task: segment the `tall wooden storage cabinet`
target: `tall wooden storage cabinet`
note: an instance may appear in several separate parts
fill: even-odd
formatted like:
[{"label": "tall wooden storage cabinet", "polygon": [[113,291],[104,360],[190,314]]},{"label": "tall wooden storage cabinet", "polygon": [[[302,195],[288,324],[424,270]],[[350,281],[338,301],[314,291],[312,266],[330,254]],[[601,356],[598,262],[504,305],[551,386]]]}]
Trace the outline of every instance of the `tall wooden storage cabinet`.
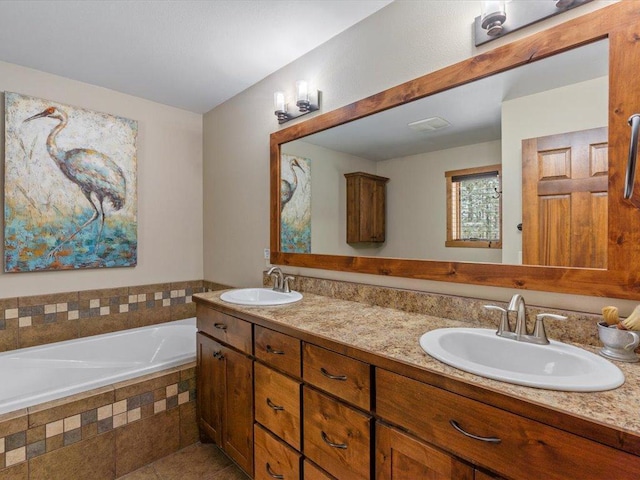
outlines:
[{"label": "tall wooden storage cabinet", "polygon": [[385,242],[386,204],[386,185],[388,178],[378,176],[362,172],[345,173],[347,184],[347,243],[375,242],[380,243]]}]

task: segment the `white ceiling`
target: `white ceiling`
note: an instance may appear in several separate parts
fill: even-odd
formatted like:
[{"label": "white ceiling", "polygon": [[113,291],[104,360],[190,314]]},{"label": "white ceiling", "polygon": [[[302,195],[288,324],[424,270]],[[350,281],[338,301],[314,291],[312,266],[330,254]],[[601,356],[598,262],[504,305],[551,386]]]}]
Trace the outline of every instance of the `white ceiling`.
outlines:
[{"label": "white ceiling", "polygon": [[[379,161],[495,140],[501,138],[501,107],[503,101],[517,98],[605,76],[608,74],[608,40],[603,40],[513,69],[391,109],[305,137],[300,141],[310,143],[371,160]],[[408,123],[431,117],[440,117],[450,122],[451,126],[432,132],[417,132],[408,128]]]},{"label": "white ceiling", "polygon": [[0,60],[51,73],[199,113],[206,112],[333,37],[391,2],[391,0],[71,0],[0,0]]}]

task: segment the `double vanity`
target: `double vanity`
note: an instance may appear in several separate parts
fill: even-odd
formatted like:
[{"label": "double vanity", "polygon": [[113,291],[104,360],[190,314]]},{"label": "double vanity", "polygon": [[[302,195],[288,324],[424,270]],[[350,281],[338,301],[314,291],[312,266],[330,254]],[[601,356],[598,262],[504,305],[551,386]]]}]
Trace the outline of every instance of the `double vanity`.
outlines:
[{"label": "double vanity", "polygon": [[532,388],[489,379],[456,369],[426,354],[418,341],[427,332],[454,327],[459,333],[471,325],[457,321],[305,293],[302,300],[282,306],[246,306],[224,302],[219,291],[196,295],[198,323],[198,401],[201,430],[255,479],[402,479],[428,478],[445,479],[640,479],[640,376],[635,365],[618,363],[626,381],[617,389],[589,393]]}]

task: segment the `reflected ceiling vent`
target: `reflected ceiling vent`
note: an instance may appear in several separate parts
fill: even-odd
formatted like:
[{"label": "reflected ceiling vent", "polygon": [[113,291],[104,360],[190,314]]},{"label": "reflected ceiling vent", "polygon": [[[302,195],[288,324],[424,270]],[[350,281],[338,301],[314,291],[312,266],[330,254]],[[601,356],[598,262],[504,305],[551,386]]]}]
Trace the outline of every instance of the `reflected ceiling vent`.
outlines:
[{"label": "reflected ceiling vent", "polygon": [[447,127],[451,125],[449,122],[442,118],[438,117],[432,117],[430,118],[416,121],[408,124],[408,127],[414,130],[419,131],[434,131],[442,129]]}]

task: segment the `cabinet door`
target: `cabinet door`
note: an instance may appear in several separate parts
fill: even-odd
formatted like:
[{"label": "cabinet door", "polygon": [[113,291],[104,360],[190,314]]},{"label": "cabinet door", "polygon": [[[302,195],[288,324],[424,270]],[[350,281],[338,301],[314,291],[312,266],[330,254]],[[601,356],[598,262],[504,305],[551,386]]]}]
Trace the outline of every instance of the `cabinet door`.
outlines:
[{"label": "cabinet door", "polygon": [[372,194],[373,198],[372,202],[371,223],[371,239],[375,242],[385,242],[385,224],[386,220],[385,216],[386,204],[386,187],[384,182],[378,181],[374,181],[372,187],[373,190]]},{"label": "cabinet door", "polygon": [[474,471],[472,467],[463,463],[451,456],[388,426],[378,423],[376,427],[376,480],[413,480],[417,479],[430,480],[474,480]]},{"label": "cabinet door", "polygon": [[222,423],[224,399],[223,393],[225,382],[225,367],[221,357],[223,346],[203,334],[197,333],[197,401],[200,427],[218,446],[222,446]]},{"label": "cabinet door", "polygon": [[332,475],[341,480],[371,480],[371,417],[360,412],[333,398],[327,396],[305,386],[303,390],[303,453],[308,458]]},{"label": "cabinet door", "polygon": [[267,430],[256,424],[255,427],[255,480],[270,480],[274,478],[282,480],[300,480],[301,474],[301,455],[297,452],[271,435]]},{"label": "cabinet door", "polygon": [[224,347],[222,351],[226,383],[224,390],[225,400],[223,438],[223,449],[234,461],[252,477],[253,471],[253,367],[252,360],[242,354],[228,348]]}]

